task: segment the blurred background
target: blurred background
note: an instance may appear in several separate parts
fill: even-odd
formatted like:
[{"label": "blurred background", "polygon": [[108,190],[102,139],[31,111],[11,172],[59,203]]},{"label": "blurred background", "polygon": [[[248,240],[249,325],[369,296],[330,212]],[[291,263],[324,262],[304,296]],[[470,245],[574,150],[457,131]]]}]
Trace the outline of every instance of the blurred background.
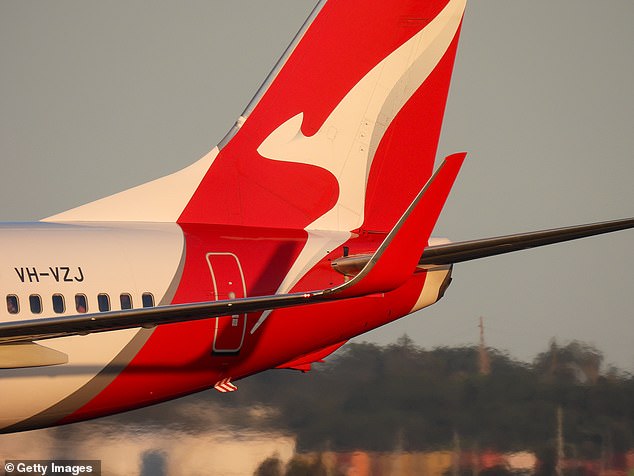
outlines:
[{"label": "blurred background", "polygon": [[[627,474],[631,467],[634,351],[632,232],[621,233],[458,265],[446,297],[434,307],[358,338],[307,376],[276,370],[239,382],[240,390],[230,397],[209,392],[137,412],[61,428],[0,436],[0,457],[103,458],[105,474],[327,474],[492,474],[496,471],[536,474]],[[312,0],[253,0],[96,2],[23,0],[0,2],[0,152],[3,162],[0,220],[35,220],[177,170],[206,154],[229,129],[316,2]],[[633,216],[634,110],[633,2],[578,0],[516,2],[483,0],[467,6],[438,156],[466,149],[470,154],[434,234],[460,240]],[[480,345],[479,316],[485,316],[485,343]]]}]

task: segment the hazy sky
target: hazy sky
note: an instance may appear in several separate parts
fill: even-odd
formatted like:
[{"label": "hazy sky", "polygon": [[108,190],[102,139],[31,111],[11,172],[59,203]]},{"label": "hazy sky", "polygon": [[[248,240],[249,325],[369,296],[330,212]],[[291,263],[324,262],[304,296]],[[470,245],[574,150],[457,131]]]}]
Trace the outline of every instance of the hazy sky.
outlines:
[{"label": "hazy sky", "polygon": [[[314,5],[315,0],[132,1],[1,1],[0,8],[0,153],[3,165],[0,220],[34,220],[172,172],[198,159],[224,136]],[[458,240],[634,216],[634,54],[634,3],[630,0],[524,0],[477,0],[467,9],[438,156],[466,149],[470,154],[434,234]],[[603,349],[607,361],[634,370],[634,230],[455,266],[453,284],[440,304],[362,337],[386,343],[406,332],[421,345],[432,346],[477,342],[477,317],[485,316],[488,343],[530,360],[555,336],[561,342],[579,338]]]}]

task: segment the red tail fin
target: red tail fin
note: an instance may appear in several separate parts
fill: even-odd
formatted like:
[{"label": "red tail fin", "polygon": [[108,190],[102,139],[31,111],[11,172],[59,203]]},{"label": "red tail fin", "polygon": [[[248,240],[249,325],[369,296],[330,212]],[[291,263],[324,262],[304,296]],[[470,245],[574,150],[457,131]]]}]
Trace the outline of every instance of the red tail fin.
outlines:
[{"label": "red tail fin", "polygon": [[314,20],[301,32],[289,54],[222,144],[207,157],[187,170],[58,216],[51,219],[174,221],[182,223],[210,223],[349,231],[359,228],[389,230],[431,174],[462,17],[466,0],[330,0],[317,9]]}]

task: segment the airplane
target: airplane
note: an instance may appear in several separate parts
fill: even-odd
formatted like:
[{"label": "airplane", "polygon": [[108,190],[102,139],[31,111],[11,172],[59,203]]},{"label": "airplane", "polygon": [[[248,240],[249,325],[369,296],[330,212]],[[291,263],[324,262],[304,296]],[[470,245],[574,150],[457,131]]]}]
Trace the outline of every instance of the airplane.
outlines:
[{"label": "airplane", "polygon": [[70,423],[134,409],[211,388],[226,393],[236,391],[236,381],[273,367],[305,371],[358,335],[422,309],[440,300],[451,282],[452,267],[456,263],[634,227],[634,218],[454,243],[430,236],[466,154],[450,155],[433,171],[439,136],[466,0],[399,0],[394,2],[329,0],[320,2],[228,135],[207,156],[179,172],[33,223],[0,225],[3,254],[0,278],[6,305],[0,306],[0,431],[7,433]]}]

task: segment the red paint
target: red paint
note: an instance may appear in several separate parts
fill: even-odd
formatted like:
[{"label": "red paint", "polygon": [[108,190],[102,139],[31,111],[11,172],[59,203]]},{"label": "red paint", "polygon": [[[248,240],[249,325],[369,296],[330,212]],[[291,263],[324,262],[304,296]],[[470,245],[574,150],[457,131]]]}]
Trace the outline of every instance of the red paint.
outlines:
[{"label": "red paint", "polygon": [[[242,269],[239,258],[231,253],[207,253],[206,258],[213,282],[214,300],[238,299],[246,297],[246,286]],[[218,353],[239,351],[242,345],[246,331],[246,314],[236,314],[218,317],[215,321],[213,343],[213,351]]]},{"label": "red paint", "polygon": [[460,29],[452,44],[436,68],[394,119],[387,131],[377,150],[369,176],[365,208],[365,219],[361,229],[372,230],[389,231],[431,175],[435,160],[451,75],[457,47]]},{"label": "red paint", "polygon": [[[229,253],[239,260],[248,297],[275,293],[306,243],[307,234],[303,229],[333,207],[340,193],[336,178],[320,167],[263,159],[256,149],[278,126],[299,113],[304,113],[302,132],[309,137],[317,131],[340,101],[374,66],[427,25],[447,4],[447,0],[402,0],[394,3],[383,0],[332,0],[327,3],[238,133],[220,152],[178,220],[185,234],[186,262],[173,303],[181,303],[214,300],[236,290],[235,279],[237,261]],[[145,345],[105,390],[59,423],[67,423],[143,406],[212,387],[224,378],[236,379],[280,365],[304,366],[350,338],[408,314],[419,298],[427,273],[414,273],[409,259],[407,280],[400,279],[392,292],[304,307],[275,310],[254,334],[249,333],[261,314],[247,314],[243,347],[237,355],[212,353],[215,324],[213,319],[157,327]],[[351,254],[373,252],[430,176],[437,146],[458,35],[434,72],[415,93],[392,122],[377,149],[368,179],[364,226],[345,244]],[[405,249],[411,257],[423,250],[444,200],[434,200],[421,212],[414,230],[409,229],[388,261],[393,265]],[[343,255],[342,246],[315,265],[292,289],[299,292],[327,288],[343,283],[344,277],[331,268],[330,261]],[[210,274],[210,263],[214,273],[225,277],[225,282],[214,290]],[[221,334],[230,327],[229,317],[220,323]],[[438,184],[443,195],[452,184],[444,181]],[[223,258],[208,260],[209,253],[222,253]],[[224,341],[227,346],[235,344],[235,333]]]},{"label": "red paint", "polygon": [[[302,40],[235,137],[222,149],[179,219],[179,223],[210,223],[302,229],[333,207],[339,194],[337,181],[328,171],[310,165],[278,162],[262,158],[256,149],[278,126],[299,113],[304,113],[302,132],[307,136],[313,135],[343,98],[373,67],[426,26],[447,5],[447,0],[387,2],[383,0],[346,0],[328,2],[305,34]],[[436,99],[432,97],[439,86],[436,80],[412,101],[388,139],[392,145],[384,147],[391,160],[398,160],[398,169],[410,161],[412,151],[425,150],[424,160],[414,178],[424,183],[431,170],[442,113],[437,118],[439,106],[444,106],[447,85],[443,85],[444,92]],[[385,192],[376,197],[377,202],[401,189],[399,183],[377,183]],[[420,188],[414,185],[414,192],[405,191],[403,200],[407,203]],[[423,117],[431,121],[430,126],[419,127]],[[449,81],[444,71],[439,79]],[[412,147],[406,144],[414,139]]]},{"label": "red paint", "polygon": [[[121,374],[103,391],[87,404],[58,423],[67,423],[127,410],[170,399],[210,387],[223,378],[232,376],[232,380],[283,364],[303,355],[329,347],[388,322],[409,312],[419,296],[425,277],[424,273],[414,275],[405,285],[391,293],[305,307],[276,310],[253,336],[248,332],[259,318],[259,314],[249,314],[244,346],[238,355],[219,355],[212,352],[214,320],[159,326],[145,345]],[[256,295],[256,290],[269,289],[279,284],[303,245],[304,233],[281,230],[259,230],[196,226],[185,229],[187,242],[187,259],[181,284],[174,302],[196,301],[209,297],[212,289],[206,257],[210,250],[230,252],[239,257],[244,269],[248,295]],[[323,288],[328,282],[343,282],[343,276],[330,268],[328,259],[343,254],[339,248],[312,270],[295,288],[301,288],[307,283]],[[360,237],[351,242],[351,246],[367,249],[368,245],[353,242],[364,240]],[[251,273],[258,268],[261,274]]]}]

